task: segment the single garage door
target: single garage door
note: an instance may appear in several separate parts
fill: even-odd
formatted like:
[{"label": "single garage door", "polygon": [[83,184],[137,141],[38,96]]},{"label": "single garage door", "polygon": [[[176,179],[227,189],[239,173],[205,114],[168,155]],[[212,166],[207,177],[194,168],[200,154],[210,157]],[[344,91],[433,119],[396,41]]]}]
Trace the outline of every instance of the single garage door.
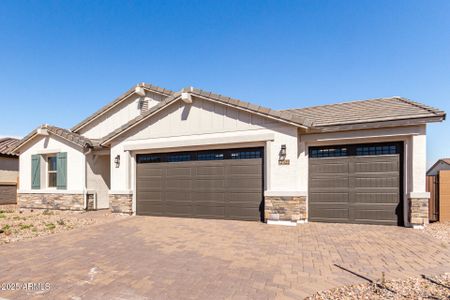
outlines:
[{"label": "single garage door", "polygon": [[138,215],[169,216],[245,220],[261,220],[263,212],[263,148],[253,148],[249,149],[235,149],[155,154],[145,154],[137,156],[136,197]]},{"label": "single garage door", "polygon": [[353,145],[322,147],[310,147],[309,152],[309,217],[310,221],[395,225],[403,225],[403,210],[401,193],[402,155],[403,143],[389,143],[387,144]]}]

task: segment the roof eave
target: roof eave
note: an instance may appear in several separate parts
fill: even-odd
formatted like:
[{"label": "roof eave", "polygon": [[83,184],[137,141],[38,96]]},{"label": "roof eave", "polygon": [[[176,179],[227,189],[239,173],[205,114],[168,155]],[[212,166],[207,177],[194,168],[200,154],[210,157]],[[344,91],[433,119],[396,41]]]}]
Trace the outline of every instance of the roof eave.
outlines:
[{"label": "roof eave", "polygon": [[405,126],[424,125],[422,124],[441,122],[445,119],[445,113],[444,115],[431,117],[411,118],[388,120],[369,122],[359,123],[343,124],[337,125],[317,126],[313,129],[309,131],[312,133],[325,132],[331,132],[348,131],[357,130],[372,129],[381,128],[398,127]]},{"label": "roof eave", "polygon": [[104,138],[104,140],[99,144],[102,146],[109,146],[112,141],[126,132],[140,124],[147,119],[181,98],[181,93],[189,93],[195,97],[217,103],[237,109],[242,110],[284,123],[307,130],[314,128],[312,122],[303,117],[297,116],[294,114],[288,113],[282,114],[281,112],[258,106],[254,104],[223,96],[191,87],[187,87],[178,92],[173,94],[167,98],[147,114],[143,116],[138,117],[134,123]]},{"label": "roof eave", "polygon": [[[93,121],[97,119],[101,116],[120,104],[131,96],[135,94],[136,87],[141,87],[151,92],[159,94],[163,96],[169,96],[174,93],[169,90],[149,84],[145,83],[139,83],[131,88],[108,104],[101,108],[91,115],[70,129],[73,133],[85,127]],[[109,106],[112,102],[114,105]]]}]

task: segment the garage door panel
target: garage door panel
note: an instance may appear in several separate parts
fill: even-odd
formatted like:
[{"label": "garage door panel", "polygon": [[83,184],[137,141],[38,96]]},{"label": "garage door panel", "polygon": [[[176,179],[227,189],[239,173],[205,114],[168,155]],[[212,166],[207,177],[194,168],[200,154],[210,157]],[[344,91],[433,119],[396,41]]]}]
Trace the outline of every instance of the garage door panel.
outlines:
[{"label": "garage door panel", "polygon": [[355,188],[366,188],[364,187],[371,188],[397,188],[398,186],[399,177],[397,176],[380,177],[382,176],[378,177],[361,177],[355,178]]},{"label": "garage door panel", "polygon": [[166,172],[166,176],[169,177],[187,177],[189,178],[192,174],[192,168],[190,167],[175,167],[171,168],[167,168]]},{"label": "garage door panel", "polygon": [[383,161],[379,162],[359,162],[355,163],[355,172],[360,173],[372,173],[377,172],[381,173],[390,172],[398,173],[399,169],[397,162],[394,163],[390,161],[389,162]]},{"label": "garage door panel", "polygon": [[258,211],[253,207],[248,208],[244,207],[235,207],[227,206],[225,209],[225,213],[226,219],[243,220],[251,220],[256,221],[260,220],[260,215]]},{"label": "garage door panel", "polygon": [[231,165],[229,169],[229,173],[232,175],[241,176],[245,175],[249,175],[260,174],[262,171],[261,165],[260,164],[256,165],[252,164],[250,164],[246,166],[236,165]]},{"label": "garage door panel", "polygon": [[190,195],[190,197],[194,203],[198,202],[199,203],[211,203],[220,202],[224,203],[225,201],[225,193],[223,192],[206,192],[192,191],[191,193],[187,193],[185,194]]},{"label": "garage door panel", "polygon": [[164,186],[166,190],[174,189],[175,190],[189,190],[191,187],[191,182],[190,178],[176,179],[178,178],[166,178],[166,180],[164,182]]},{"label": "garage door panel", "polygon": [[334,177],[324,177],[320,178],[316,177],[310,179],[310,187],[314,189],[315,188],[321,188],[323,187],[332,188],[347,187],[349,184],[349,178],[347,177],[339,177],[337,178],[333,176]]},{"label": "garage door panel", "polygon": [[137,209],[141,214],[150,215],[164,215],[164,206],[161,202],[157,203],[152,202],[148,201],[143,201],[138,203],[137,204]]},{"label": "garage door panel", "polygon": [[347,204],[335,204],[331,205],[327,204],[312,204],[309,208],[310,219],[313,221],[318,221],[318,220],[322,221],[327,218],[328,218],[334,221],[339,220],[349,220],[349,210]]},{"label": "garage door panel", "polygon": [[190,195],[184,191],[180,190],[174,191],[168,190],[163,193],[165,194],[164,196],[167,201],[190,201]]},{"label": "garage door panel", "polygon": [[371,220],[376,223],[380,224],[385,223],[390,223],[394,226],[397,222],[396,219],[395,210],[396,206],[390,205],[392,206],[373,206],[367,207],[361,206],[355,207],[351,211],[351,219],[357,222],[367,222]]},{"label": "garage door panel", "polygon": [[[322,147],[316,147],[315,151],[321,155],[326,155],[330,157],[315,157],[309,159],[309,216],[312,221],[360,223],[369,224],[381,224],[392,225],[401,224],[402,220],[401,193],[401,143],[389,143],[381,146],[353,145]],[[330,153],[335,153],[338,148],[345,149],[345,157],[331,157]],[[376,155],[372,155],[370,151],[375,151]],[[342,155],[343,151],[338,154]]]},{"label": "garage door panel", "polygon": [[[229,159],[224,159],[224,155],[209,155],[215,151],[208,151],[208,154],[197,155],[212,160],[198,160],[170,162],[137,163],[137,177],[136,182],[137,196],[137,213],[141,214],[207,218],[216,218],[246,220],[260,220],[263,185],[263,158]],[[246,156],[245,151],[239,151],[233,158]],[[190,155],[195,159],[196,153]],[[254,150],[251,155],[258,153]],[[172,158],[178,156],[171,154]],[[180,155],[183,159],[187,156]]]},{"label": "garage door panel", "polygon": [[312,161],[310,165],[310,170],[312,173],[317,175],[325,173],[326,174],[334,174],[338,173],[345,174],[348,172],[349,165],[348,167],[348,160],[347,160],[340,162],[325,161],[322,165],[317,159],[316,161]]},{"label": "garage door panel", "polygon": [[169,201],[165,200],[164,203],[164,211],[170,214],[192,214],[192,209],[193,205],[190,201],[186,202],[180,201]]},{"label": "garage door panel", "polygon": [[227,188],[231,188],[230,189],[235,191],[240,190],[247,191],[245,190],[261,191],[262,179],[261,177],[256,177],[236,178],[232,177],[228,179],[228,183]]},{"label": "garage door panel", "polygon": [[332,191],[328,192],[320,192],[318,193],[314,192],[310,192],[309,196],[311,201],[315,203],[348,203],[349,201],[349,193],[347,192]]},{"label": "garage door panel", "polygon": [[382,192],[378,192],[374,191],[370,192],[357,192],[356,195],[355,199],[359,199],[358,200],[359,203],[372,204],[397,204],[398,202],[399,192],[400,191],[396,190],[390,193],[384,191]]},{"label": "garage door panel", "polygon": [[163,181],[159,178],[156,179],[150,178],[146,180],[142,180],[140,179],[136,181],[136,185],[139,186],[141,191],[145,191],[160,190],[163,186]]},{"label": "garage door panel", "polygon": [[225,173],[225,167],[223,166],[200,166],[196,168],[197,173],[196,176],[202,176],[200,175],[209,176],[223,176]]},{"label": "garage door panel", "polygon": [[261,196],[256,190],[255,191],[251,191],[239,192],[228,191],[227,196],[225,200],[230,203],[251,203],[257,205],[262,201]]},{"label": "garage door panel", "polygon": [[146,190],[142,190],[141,189],[140,194],[142,197],[142,199],[149,200],[160,200],[163,198],[162,193],[162,192],[158,190],[156,191]]},{"label": "garage door panel", "polygon": [[226,185],[224,179],[222,178],[218,179],[212,178],[206,179],[208,178],[194,178],[196,179],[192,179],[192,183],[193,189],[198,190],[205,190],[209,191],[217,189],[224,189]]},{"label": "garage door panel", "polygon": [[157,177],[162,176],[165,172],[165,170],[159,167],[160,168],[137,168],[137,178],[148,177],[146,176],[153,177]]}]

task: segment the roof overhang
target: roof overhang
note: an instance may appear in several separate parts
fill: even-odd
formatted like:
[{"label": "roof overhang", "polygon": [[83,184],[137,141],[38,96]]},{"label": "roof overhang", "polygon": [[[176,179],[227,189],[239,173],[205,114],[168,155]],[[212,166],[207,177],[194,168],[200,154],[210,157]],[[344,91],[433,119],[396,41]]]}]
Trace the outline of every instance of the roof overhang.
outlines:
[{"label": "roof overhang", "polygon": [[35,129],[20,141],[20,143],[14,147],[11,151],[15,153],[19,153],[19,150],[22,148],[27,144],[37,137],[47,137],[52,135],[65,141],[78,147],[82,149],[88,147],[92,147],[92,145],[91,144],[87,142],[83,144],[78,143],[71,139],[67,138],[63,135],[57,134],[54,132],[45,127],[46,125],[39,127]]},{"label": "roof overhang", "polygon": [[338,125],[322,126],[318,126],[312,129],[307,133],[318,133],[346,131],[371,129],[384,128],[398,127],[420,125],[426,124],[428,123],[441,122],[446,119],[444,114],[443,116],[429,117],[424,117],[392,120],[379,121],[360,123],[342,124]]},{"label": "roof overhang", "polygon": [[312,126],[312,122],[304,118],[291,113],[274,110],[250,103],[200,90],[192,87],[188,87],[172,95],[148,111],[145,115],[141,115],[105,137],[100,143],[101,146],[107,146],[114,140],[128,131],[138,126],[156,114],[179,100],[181,100],[188,104],[192,101],[192,97],[209,101],[261,116],[276,121],[294,126],[308,131]]}]

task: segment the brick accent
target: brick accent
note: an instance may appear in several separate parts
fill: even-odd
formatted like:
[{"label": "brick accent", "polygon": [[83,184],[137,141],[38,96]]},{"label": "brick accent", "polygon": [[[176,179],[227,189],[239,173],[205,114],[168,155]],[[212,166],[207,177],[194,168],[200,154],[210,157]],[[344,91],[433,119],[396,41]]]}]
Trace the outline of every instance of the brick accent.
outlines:
[{"label": "brick accent", "polygon": [[296,222],[302,220],[307,220],[306,196],[265,196],[265,220],[282,221],[291,221]]},{"label": "brick accent", "polygon": [[27,193],[25,194],[18,194],[18,204],[19,208],[38,209],[44,209],[67,210],[84,210],[84,196],[81,194],[71,194],[49,193]]},{"label": "brick accent", "polygon": [[429,209],[428,210],[429,199],[427,198],[410,198],[409,201],[409,220],[412,226],[413,225],[424,225],[429,223],[429,215],[428,217]]},{"label": "brick accent", "polygon": [[132,194],[110,194],[109,197],[111,211],[114,213],[121,213],[132,214]]}]

